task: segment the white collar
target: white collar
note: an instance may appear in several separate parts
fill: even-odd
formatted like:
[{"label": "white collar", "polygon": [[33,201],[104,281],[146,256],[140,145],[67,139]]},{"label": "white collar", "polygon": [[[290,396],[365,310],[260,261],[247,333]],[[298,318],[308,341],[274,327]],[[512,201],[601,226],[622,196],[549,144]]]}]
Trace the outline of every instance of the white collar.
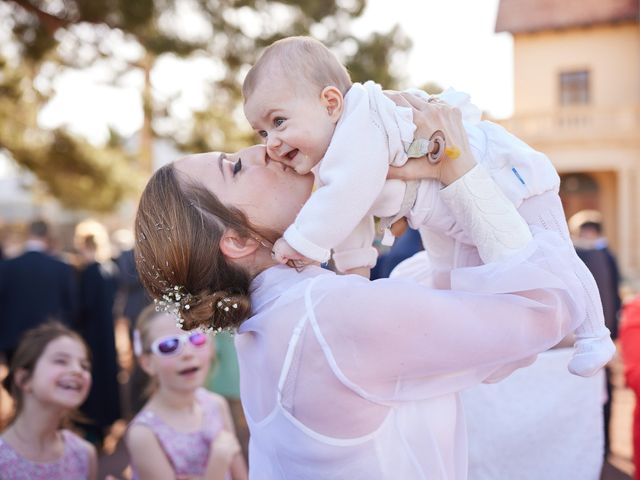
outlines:
[{"label": "white collar", "polygon": [[238,329],[238,333],[244,333],[253,329],[256,317],[259,317],[259,313],[270,303],[276,300],[293,287],[300,285],[304,280],[323,274],[334,274],[332,272],[315,265],[308,266],[300,271],[285,265],[277,265],[268,268],[257,275],[252,282],[250,286],[252,307],[252,317],[244,321]]}]

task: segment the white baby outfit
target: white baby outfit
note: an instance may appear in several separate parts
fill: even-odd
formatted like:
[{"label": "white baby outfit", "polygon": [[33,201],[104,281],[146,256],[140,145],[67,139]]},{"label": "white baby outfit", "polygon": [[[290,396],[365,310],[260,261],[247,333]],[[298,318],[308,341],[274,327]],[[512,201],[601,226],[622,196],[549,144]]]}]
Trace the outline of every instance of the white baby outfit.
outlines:
[{"label": "white baby outfit", "polygon": [[[296,250],[307,257],[322,262],[328,261],[332,252],[335,264],[340,271],[376,265],[377,252],[372,245],[375,236],[374,217],[391,217],[397,215],[405,199],[407,183],[399,180],[386,180],[389,165],[402,166],[407,160],[406,149],[413,139],[415,129],[411,109],[397,106],[383,94],[381,87],[373,82],[354,83],[345,97],[345,107],[326,153],[316,170],[317,189],[301,210],[294,223],[284,233],[285,240]],[[484,167],[517,209],[531,197],[544,198],[544,202],[537,202],[542,214],[560,221],[542,226],[562,234],[567,243],[571,244],[558,195],[559,177],[549,159],[496,124],[481,120],[481,111],[471,104],[469,95],[450,89],[437,97],[460,110],[472,153],[478,163]],[[420,230],[424,245],[435,268],[465,265],[460,256],[473,247],[468,235],[458,226],[449,209],[440,198],[441,184],[435,180],[419,181],[415,202],[406,215],[410,225]],[[610,359],[615,350],[605,325],[597,287],[591,274],[574,253],[573,269],[586,289],[588,306],[585,319],[577,330],[577,363],[569,367],[575,374],[592,375]]]},{"label": "white baby outfit", "polygon": [[556,233],[534,228],[530,230],[482,167],[477,167],[442,191],[443,200],[488,263],[481,266],[455,269],[449,273],[451,290],[437,290],[406,280],[385,279],[372,282],[355,275],[341,276],[312,265],[299,272],[286,266],[273,266],[257,276],[252,285],[253,315],[241,325],[235,338],[241,374],[241,396],[250,429],[250,480],[377,480],[400,479],[433,480],[465,480],[467,476],[466,424],[458,392],[483,381],[500,379],[558,341],[575,327],[584,314],[583,289],[571,269],[570,246]]}]

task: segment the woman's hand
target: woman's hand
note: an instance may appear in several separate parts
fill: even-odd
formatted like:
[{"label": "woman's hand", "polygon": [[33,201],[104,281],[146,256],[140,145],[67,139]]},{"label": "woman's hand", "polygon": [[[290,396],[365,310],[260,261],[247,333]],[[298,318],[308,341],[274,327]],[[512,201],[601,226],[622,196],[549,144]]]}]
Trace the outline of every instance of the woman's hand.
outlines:
[{"label": "woman's hand", "polygon": [[436,99],[428,101],[407,93],[386,91],[386,95],[398,105],[412,108],[414,124],[416,125],[415,138],[429,139],[436,130],[441,130],[444,134],[447,147],[455,146],[459,151],[459,156],[454,159],[447,158],[446,151],[441,158],[440,162],[434,165],[427,161],[425,157],[408,160],[403,167],[390,167],[388,178],[406,180],[416,180],[428,178],[437,179],[446,186],[459,178],[474,167],[476,162],[471,152],[467,136],[462,123],[461,113],[458,109]]}]

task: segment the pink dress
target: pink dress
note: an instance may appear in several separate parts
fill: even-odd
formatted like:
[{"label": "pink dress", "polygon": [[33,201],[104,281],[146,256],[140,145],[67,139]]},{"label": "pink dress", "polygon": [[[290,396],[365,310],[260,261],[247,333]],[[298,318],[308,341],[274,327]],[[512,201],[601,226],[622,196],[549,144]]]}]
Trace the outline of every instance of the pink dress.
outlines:
[{"label": "pink dress", "polygon": [[[222,414],[217,403],[204,389],[199,389],[196,393],[196,399],[203,409],[203,424],[201,429],[191,432],[182,432],[174,429],[153,412],[144,408],[132,421],[129,425],[144,425],[153,432],[177,476],[200,476],[204,474],[206,469],[212,442],[223,427]],[[132,464],[133,476],[134,480],[141,478]]]},{"label": "pink dress", "polygon": [[29,461],[23,457],[0,437],[0,477],[4,480],[86,480],[89,476],[89,451],[80,437],[68,430],[61,430],[64,443],[64,453],[60,459],[52,462],[41,463]]}]

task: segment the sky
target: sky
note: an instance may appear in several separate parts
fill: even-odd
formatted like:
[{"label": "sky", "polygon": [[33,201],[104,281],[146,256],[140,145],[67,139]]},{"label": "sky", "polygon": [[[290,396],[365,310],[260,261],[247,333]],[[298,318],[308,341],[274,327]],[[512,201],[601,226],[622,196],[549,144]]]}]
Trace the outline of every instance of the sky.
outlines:
[{"label": "sky", "polygon": [[[470,93],[474,103],[494,117],[503,118],[510,116],[513,109],[513,80],[512,39],[508,33],[494,34],[498,0],[369,0],[363,16],[352,24],[354,33],[360,37],[374,31],[387,32],[397,23],[414,44],[405,64],[399,66],[407,80],[407,86],[419,86],[432,81],[443,87],[452,87]],[[69,73],[55,80],[54,88],[57,94],[41,114],[40,121],[46,128],[63,125],[97,143],[106,141],[109,124],[126,136],[133,134],[143,124],[139,92],[142,79],[134,74],[122,81],[124,88],[116,88],[106,85],[106,72],[97,69],[88,73]],[[166,59],[156,70],[152,80],[156,88],[169,96],[179,91],[184,98],[184,115],[189,116],[189,106],[194,107],[204,102],[203,85],[216,76],[216,72],[207,67],[205,59],[186,65],[178,65],[173,59]]]}]

